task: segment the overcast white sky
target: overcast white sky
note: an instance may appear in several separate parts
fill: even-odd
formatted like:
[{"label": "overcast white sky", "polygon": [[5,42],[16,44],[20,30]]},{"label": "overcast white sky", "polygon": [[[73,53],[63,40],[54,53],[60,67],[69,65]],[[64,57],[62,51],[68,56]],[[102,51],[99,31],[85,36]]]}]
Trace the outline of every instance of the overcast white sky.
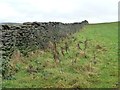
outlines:
[{"label": "overcast white sky", "polygon": [[66,22],[80,22],[83,20],[87,20],[91,23],[95,23],[108,22],[118,21],[118,1],[120,0],[0,0],[0,22],[25,22],[30,21],[47,22],[51,21]]}]

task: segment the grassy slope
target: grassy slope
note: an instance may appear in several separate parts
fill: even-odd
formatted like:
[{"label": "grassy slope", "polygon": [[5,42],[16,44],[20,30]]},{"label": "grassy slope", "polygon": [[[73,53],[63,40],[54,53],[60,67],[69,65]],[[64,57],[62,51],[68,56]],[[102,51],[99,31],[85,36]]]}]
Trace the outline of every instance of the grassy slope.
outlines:
[{"label": "grassy slope", "polygon": [[[18,60],[17,65],[20,69],[18,73],[16,73],[16,74],[12,80],[4,80],[3,83],[3,87],[48,87],[46,88],[53,87],[66,87],[70,88],[71,87],[90,88],[109,88],[116,87],[116,85],[118,81],[118,53],[117,55],[118,49],[118,28],[117,23],[108,23],[104,24],[101,24],[87,25],[84,29],[77,33],[76,32],[73,36],[77,39],[76,40],[75,42],[72,37],[63,41],[60,41],[57,46],[59,50],[61,45],[62,47],[63,45],[66,40],[69,44],[70,49],[68,53],[65,53],[65,56],[59,55],[61,62],[57,65],[56,65],[50,52],[38,52],[34,55],[28,58],[24,58],[23,60]],[[87,37],[89,39],[88,44],[88,46],[85,52],[88,58],[84,58],[81,53],[82,51],[77,49],[77,48],[76,44],[80,41],[84,41]],[[29,75],[26,71],[26,67],[31,64],[35,67],[39,67],[40,70],[36,73]],[[96,58],[94,59],[93,54],[94,56],[93,51],[95,51]],[[101,46],[101,48],[96,50],[96,46]],[[81,47],[84,48],[84,44],[81,44]],[[77,57],[76,53],[79,53]],[[96,62],[96,64],[93,63]]]}]

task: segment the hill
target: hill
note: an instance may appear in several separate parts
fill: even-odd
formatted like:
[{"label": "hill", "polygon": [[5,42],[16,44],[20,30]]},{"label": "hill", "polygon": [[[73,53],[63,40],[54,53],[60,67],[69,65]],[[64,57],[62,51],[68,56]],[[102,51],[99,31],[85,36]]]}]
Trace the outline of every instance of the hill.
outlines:
[{"label": "hill", "polygon": [[19,51],[18,51],[14,53],[16,55],[13,55],[10,63],[12,67],[11,67],[14,71],[10,73],[15,73],[13,77],[8,78],[8,80],[3,80],[3,87],[8,88],[38,88],[114,88],[118,87],[118,23],[114,22],[116,23],[96,24],[90,24],[85,26],[82,30],[78,31],[72,35],[63,39],[56,43],[55,44],[50,42],[49,47],[49,48],[44,51],[42,50],[37,50],[33,52],[29,53],[28,57],[20,56],[20,55]]}]

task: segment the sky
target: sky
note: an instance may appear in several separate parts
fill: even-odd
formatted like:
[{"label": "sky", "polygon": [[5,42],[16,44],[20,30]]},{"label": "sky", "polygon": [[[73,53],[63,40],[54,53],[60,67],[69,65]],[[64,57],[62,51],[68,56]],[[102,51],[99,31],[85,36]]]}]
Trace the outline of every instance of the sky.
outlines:
[{"label": "sky", "polygon": [[118,4],[119,0],[0,0],[0,22],[20,22],[18,23],[27,22],[32,22],[36,21],[41,22],[48,22],[50,21],[67,23],[78,22],[80,22],[84,20],[88,20],[89,23],[94,23],[111,22],[118,21]]}]

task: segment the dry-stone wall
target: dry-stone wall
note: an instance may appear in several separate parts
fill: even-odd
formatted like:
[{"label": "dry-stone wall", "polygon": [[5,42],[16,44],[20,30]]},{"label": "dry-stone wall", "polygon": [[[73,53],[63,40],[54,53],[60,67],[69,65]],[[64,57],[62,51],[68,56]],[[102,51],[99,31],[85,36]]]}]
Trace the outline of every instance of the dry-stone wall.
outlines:
[{"label": "dry-stone wall", "polygon": [[[13,25],[7,24],[9,25],[5,24],[0,25],[0,30],[2,33],[1,42],[2,40],[2,55],[4,67],[7,67],[2,69],[6,69],[8,67],[6,66],[5,66],[8,62],[14,50],[18,49],[23,55],[27,55],[27,52],[35,50],[40,48],[41,49],[45,49],[47,46],[49,41],[54,42],[60,41],[59,40],[60,38],[67,37],[67,35],[73,34],[74,33],[80,30],[84,25],[88,24],[88,21],[85,20],[80,23],[68,23],[52,22],[47,22],[49,23],[41,22],[26,22],[22,24],[11,24]],[[3,76],[5,76],[5,70],[3,70]]]}]

